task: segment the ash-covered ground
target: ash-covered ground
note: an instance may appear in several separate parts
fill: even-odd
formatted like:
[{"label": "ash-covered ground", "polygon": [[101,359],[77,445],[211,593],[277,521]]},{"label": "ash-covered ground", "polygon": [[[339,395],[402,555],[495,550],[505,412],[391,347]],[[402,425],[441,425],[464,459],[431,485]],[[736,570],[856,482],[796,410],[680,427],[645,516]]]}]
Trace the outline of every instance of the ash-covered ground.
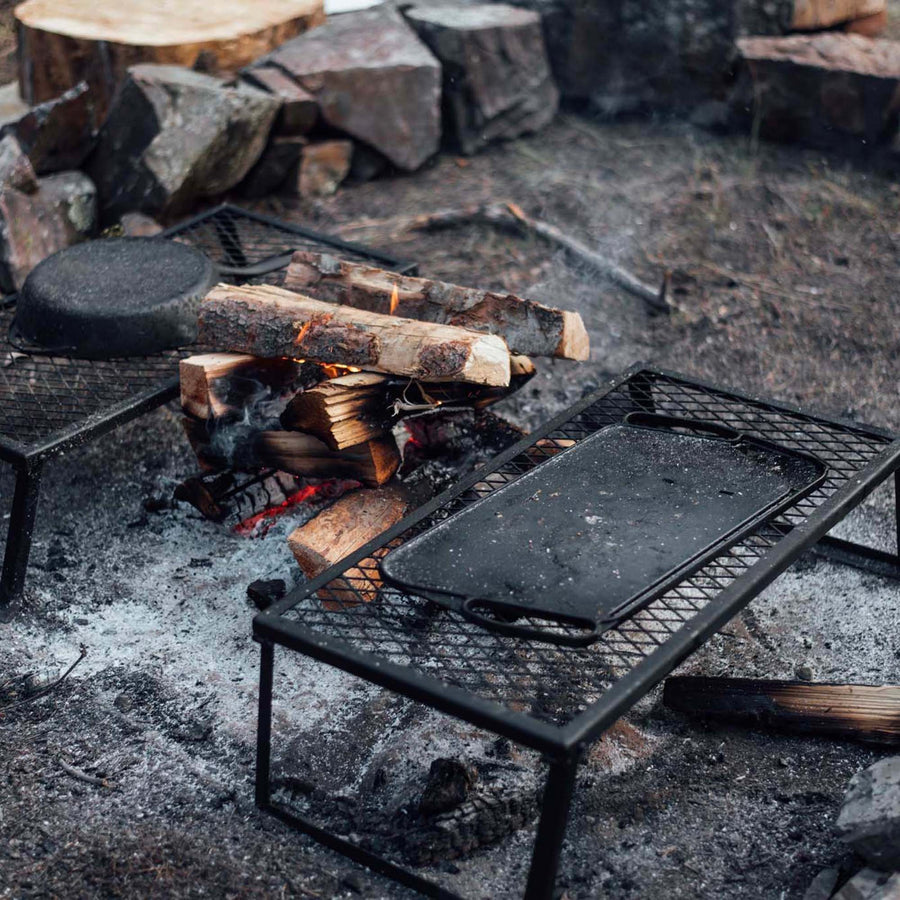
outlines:
[{"label": "ash-covered ground", "polygon": [[[888,176],[791,148],[752,148],[743,138],[715,138],[688,125],[639,122],[603,126],[567,115],[548,131],[463,162],[447,156],[417,175],[350,187],[318,205],[266,202],[260,208],[416,259],[425,274],[522,293],[582,312],[594,343],[588,364],[540,361],[536,380],[499,410],[522,427],[534,427],[631,362],[646,359],[724,383],[892,428],[899,424],[896,364],[900,335],[896,281],[899,192]],[[322,850],[254,809],[252,792],[258,652],[250,637],[249,582],[296,572],[283,538],[306,514],[298,509],[260,540],[239,537],[185,507],[146,512],[143,501],[166,496],[196,468],[173,409],[163,408],[48,466],[24,608],[0,630],[0,698],[22,674],[60,672],[86,652],[66,682],[43,698],[0,709],[0,897],[211,896],[396,897],[402,890]],[[819,868],[849,860],[831,831],[847,780],[879,754],[851,744],[700,725],[665,710],[655,692],[590,753],[579,779],[560,883],[569,898],[800,897]],[[461,757],[473,763],[490,790],[529,794],[539,783],[538,761],[490,735],[418,709],[316,663],[279,651],[275,726],[277,771],[328,810],[341,803],[375,803],[394,810],[416,800],[435,757]],[[791,678],[807,666],[816,680],[897,683],[900,661],[894,634],[899,602],[895,584],[820,562],[802,561],[686,665],[685,672]],[[673,315],[649,319],[641,304],[539,244],[477,226],[430,234],[401,233],[394,226],[362,223],[497,199],[512,199],[653,280],[673,270]],[[488,849],[430,871],[472,897],[516,897],[529,858],[529,828]],[[888,547],[892,534],[891,497],[879,494],[845,526],[852,537]],[[0,489],[6,502],[13,483],[3,468]],[[106,784],[88,783],[65,770],[72,767]]]}]

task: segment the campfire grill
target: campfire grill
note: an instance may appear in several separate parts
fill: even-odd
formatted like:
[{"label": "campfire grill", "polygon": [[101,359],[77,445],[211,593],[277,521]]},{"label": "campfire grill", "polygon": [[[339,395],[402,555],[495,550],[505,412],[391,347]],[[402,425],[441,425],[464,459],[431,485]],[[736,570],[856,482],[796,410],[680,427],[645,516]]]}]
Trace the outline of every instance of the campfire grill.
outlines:
[{"label": "campfire grill", "polygon": [[[551,898],[581,751],[811,547],[836,559],[885,575],[900,577],[900,556],[828,537],[826,533],[892,474],[897,497],[900,442],[879,430],[809,415],[801,410],[745,396],[659,370],[637,367],[515,446],[376,540],[254,618],[254,636],[261,646],[257,774],[257,804],[330,847],[429,896],[453,897],[445,888],[364,845],[329,833],[271,789],[271,743],[274,648],[280,644],[543,753],[549,767],[526,892],[528,898]],[[473,624],[462,615],[385,586],[373,603],[361,602],[364,595],[378,589],[377,561],[393,543],[407,540],[501,486],[515,481],[555,450],[544,440],[576,442],[635,412],[649,412],[714,423],[818,457],[828,468],[826,480],[788,509],[765,520],[755,530],[588,646],[575,648],[501,635]]]},{"label": "campfire grill", "polygon": [[[103,434],[178,396],[178,360],[192,350],[163,352],[152,356],[98,361],[21,353],[7,339],[14,312],[14,297],[0,309],[0,459],[14,467],[16,478],[0,586],[0,607],[16,598],[23,589],[39,492],[42,466],[46,460]],[[206,254],[223,269],[223,281],[279,283],[293,249],[319,250],[329,246],[350,260],[371,260],[377,265],[409,274],[416,268],[373,250],[225,204],[167,230],[163,236],[188,242]]]}]

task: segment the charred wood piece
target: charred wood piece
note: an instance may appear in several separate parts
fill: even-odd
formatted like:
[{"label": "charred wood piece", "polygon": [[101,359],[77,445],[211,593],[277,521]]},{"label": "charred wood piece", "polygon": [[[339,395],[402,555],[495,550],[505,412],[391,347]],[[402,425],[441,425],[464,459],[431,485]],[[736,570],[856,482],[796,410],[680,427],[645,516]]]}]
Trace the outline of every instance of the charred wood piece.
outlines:
[{"label": "charred wood piece", "polygon": [[793,732],[834,736],[880,745],[900,745],[900,686],[882,686],[758,680],[752,679],[679,676],[667,679],[662,702],[669,708],[692,715]]}]

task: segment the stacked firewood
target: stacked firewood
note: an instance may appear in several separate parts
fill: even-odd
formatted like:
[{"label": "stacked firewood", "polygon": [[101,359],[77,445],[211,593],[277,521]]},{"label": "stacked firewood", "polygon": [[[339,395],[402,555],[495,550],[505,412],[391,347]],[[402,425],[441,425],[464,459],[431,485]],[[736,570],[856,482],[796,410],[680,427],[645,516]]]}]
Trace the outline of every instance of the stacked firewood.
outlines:
[{"label": "stacked firewood", "polygon": [[181,400],[186,434],[204,470],[252,471],[270,468],[313,479],[353,479],[366,488],[319,516],[321,537],[311,541],[292,534],[291,547],[307,574],[312,576],[395,523],[407,511],[408,499],[394,477],[402,461],[393,433],[401,419],[431,411],[486,408],[520,387],[536,372],[530,356],[552,356],[582,361],[589,355],[588,337],[580,316],[508,294],[477,290],[432,280],[402,275],[316,253],[297,251],[286,274],[283,287],[218,285],[207,296],[200,308],[200,342],[217,351],[187,358],[181,362]]}]

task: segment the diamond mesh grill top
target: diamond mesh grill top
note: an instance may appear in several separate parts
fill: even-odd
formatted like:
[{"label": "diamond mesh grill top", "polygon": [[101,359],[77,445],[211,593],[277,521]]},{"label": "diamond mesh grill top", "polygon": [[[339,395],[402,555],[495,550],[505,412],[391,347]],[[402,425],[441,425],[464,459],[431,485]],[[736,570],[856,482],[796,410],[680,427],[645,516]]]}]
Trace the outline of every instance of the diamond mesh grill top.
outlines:
[{"label": "diamond mesh grill top", "polygon": [[514,481],[546,457],[639,409],[715,422],[818,456],[831,468],[826,481],[776,520],[771,521],[587,648],[560,648],[546,643],[505,637],[473,625],[460,615],[394,589],[382,588],[374,602],[361,602],[379,586],[377,562],[389,549],[384,546],[318,591],[318,596],[302,595],[282,614],[284,620],[350,646],[350,650],[409,668],[519,713],[563,727],[692,619],[724,589],[771,550],[793,526],[804,521],[853,476],[884,452],[891,439],[862,429],[836,425],[654,372],[638,373],[508,463],[404,533],[398,540],[405,540],[506,483]]},{"label": "diamond mesh grill top", "polygon": [[[113,415],[118,408],[125,408],[157,393],[162,394],[176,385],[178,359],[197,349],[116,360],[92,361],[18,353],[7,338],[14,311],[10,307],[0,310],[0,445],[25,453],[64,437],[69,430]],[[321,250],[335,244],[302,229],[259,218],[234,207],[223,207],[171,230],[166,235],[196,246],[218,264],[239,267],[257,263],[295,248]],[[280,270],[253,278],[224,280],[278,283],[284,276]],[[363,250],[340,246],[338,252],[347,259],[372,259]],[[382,266],[391,261],[380,259]]]}]

